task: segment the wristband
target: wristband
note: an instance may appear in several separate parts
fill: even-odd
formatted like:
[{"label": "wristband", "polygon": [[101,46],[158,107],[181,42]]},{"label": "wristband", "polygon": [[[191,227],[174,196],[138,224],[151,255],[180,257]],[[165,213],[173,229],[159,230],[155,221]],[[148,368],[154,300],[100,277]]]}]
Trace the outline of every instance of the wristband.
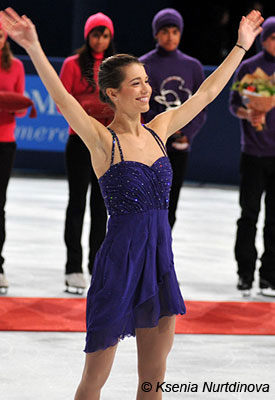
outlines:
[{"label": "wristband", "polygon": [[244,50],[245,52],[246,54],[248,50],[246,50],[242,45],[238,44],[234,45]]}]

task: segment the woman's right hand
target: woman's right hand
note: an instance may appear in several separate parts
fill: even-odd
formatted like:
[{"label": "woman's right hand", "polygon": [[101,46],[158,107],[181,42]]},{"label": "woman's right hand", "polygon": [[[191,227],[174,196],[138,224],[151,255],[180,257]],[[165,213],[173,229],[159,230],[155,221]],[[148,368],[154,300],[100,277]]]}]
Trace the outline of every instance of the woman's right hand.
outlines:
[{"label": "woman's right hand", "polygon": [[0,20],[2,24],[4,29],[13,40],[27,51],[37,43],[38,43],[38,37],[35,26],[29,18],[28,18],[24,14],[21,18],[12,8],[8,7],[4,11],[0,11]]}]

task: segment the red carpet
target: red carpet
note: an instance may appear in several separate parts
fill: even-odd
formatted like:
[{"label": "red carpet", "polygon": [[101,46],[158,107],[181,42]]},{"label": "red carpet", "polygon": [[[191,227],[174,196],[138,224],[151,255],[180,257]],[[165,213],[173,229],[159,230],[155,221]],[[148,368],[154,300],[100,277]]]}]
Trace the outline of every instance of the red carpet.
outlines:
[{"label": "red carpet", "polygon": [[[219,302],[197,301],[186,301],[187,313],[185,316],[177,316],[176,333],[181,334],[223,334],[254,335],[275,335],[275,303],[259,302]],[[85,310],[86,300],[83,298],[23,298],[0,297],[0,330],[5,331],[62,331],[81,332],[85,331]]]}]

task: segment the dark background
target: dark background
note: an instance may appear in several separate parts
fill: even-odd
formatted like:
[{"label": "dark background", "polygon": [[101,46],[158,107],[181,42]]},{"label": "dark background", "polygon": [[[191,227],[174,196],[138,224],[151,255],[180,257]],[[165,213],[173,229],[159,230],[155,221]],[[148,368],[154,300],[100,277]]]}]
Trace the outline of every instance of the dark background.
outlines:
[{"label": "dark background", "polygon": [[[131,1],[95,0],[60,0],[32,1],[16,0],[0,1],[0,10],[10,5],[16,9],[19,14],[25,14],[31,18],[36,25],[42,45],[51,62],[58,72],[65,57],[73,53],[75,49],[83,44],[83,28],[86,20],[90,15],[100,11],[105,13],[113,20],[115,28],[115,41],[117,52],[125,52],[139,56],[151,50],[155,45],[152,35],[151,23],[154,16],[160,9],[168,7],[176,8],[184,17],[184,28],[182,41],[179,47],[182,51],[200,60],[204,66],[204,70],[207,76],[211,73],[217,64],[221,62],[236,42],[238,25],[242,15],[246,15],[251,8],[260,9],[265,18],[275,13],[268,1],[256,2],[244,1],[237,7],[235,3],[227,1],[209,1],[203,5],[188,1],[140,0],[136,2]],[[228,109],[228,98],[232,82],[230,81],[217,99],[208,106],[208,114],[207,121],[195,139],[190,154],[186,179],[195,182],[206,183],[239,184],[240,137],[239,120],[231,115]],[[16,155],[15,166],[16,170],[34,173],[65,174],[64,154],[60,153],[41,151],[31,151],[19,150]],[[34,67],[21,48],[12,42],[12,51],[24,61],[25,71],[30,74],[35,73]],[[260,49],[259,38],[245,56],[250,57]]]},{"label": "dark background", "polygon": [[[90,15],[100,11],[106,14],[113,20],[115,28],[115,42],[117,51],[130,53],[139,56],[150,50],[154,47],[154,40],[152,36],[151,23],[156,12],[165,7],[173,7],[181,13],[184,19],[184,31],[180,49],[188,54],[197,58],[205,65],[217,65],[225,56],[228,51],[235,44],[237,37],[237,29],[241,16],[246,14],[252,8],[261,9],[265,18],[275,13],[271,8],[272,1],[242,1],[238,4],[231,1],[209,1],[202,4],[190,1],[144,0],[133,1],[125,0],[48,0],[44,1],[20,0],[0,1],[0,8],[3,9],[8,6],[12,6],[21,14],[25,14],[33,20],[37,28],[42,45],[47,55],[57,57],[65,57],[72,54],[74,50],[83,44],[83,27],[86,20]],[[15,54],[25,54],[23,50],[13,43],[12,47]],[[251,56],[256,51],[255,44],[246,57]]]}]

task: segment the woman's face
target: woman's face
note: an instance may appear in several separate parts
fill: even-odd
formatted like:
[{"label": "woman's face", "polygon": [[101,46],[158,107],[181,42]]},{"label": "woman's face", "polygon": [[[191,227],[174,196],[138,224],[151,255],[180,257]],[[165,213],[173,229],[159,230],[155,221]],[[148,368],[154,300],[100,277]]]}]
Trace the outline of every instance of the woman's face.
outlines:
[{"label": "woman's face", "polygon": [[275,33],[272,33],[262,44],[264,48],[268,53],[274,57],[275,57]]},{"label": "woman's face", "polygon": [[117,111],[122,110],[130,114],[141,113],[145,112],[149,110],[149,102],[152,91],[151,87],[149,83],[147,74],[142,64],[137,63],[133,63],[128,66],[124,67],[125,78],[122,83],[119,89],[110,89],[111,99],[115,105]]},{"label": "woman's face", "polygon": [[5,42],[5,35],[3,30],[1,28],[0,30],[0,50],[2,50],[4,46]]},{"label": "woman's face", "polygon": [[106,51],[109,46],[111,39],[111,33],[109,29],[107,28],[106,27],[102,34],[99,30],[96,29],[89,33],[89,44],[93,51],[97,53],[101,53],[105,51]]}]

